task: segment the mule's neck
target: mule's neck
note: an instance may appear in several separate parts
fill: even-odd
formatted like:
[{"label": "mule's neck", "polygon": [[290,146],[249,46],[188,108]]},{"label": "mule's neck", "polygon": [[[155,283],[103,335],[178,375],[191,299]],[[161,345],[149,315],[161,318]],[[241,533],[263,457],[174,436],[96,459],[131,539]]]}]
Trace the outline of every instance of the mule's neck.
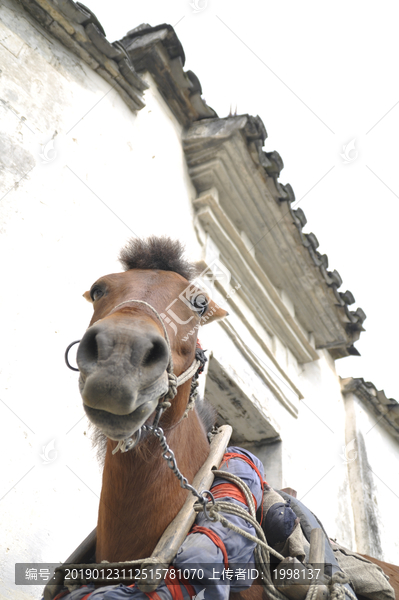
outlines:
[{"label": "mule's neck", "polygon": [[[103,476],[97,531],[96,561],[117,562],[149,557],[162,534],[181,508],[187,496],[188,492],[180,487],[179,480],[172,472],[163,458],[158,439],[151,435],[138,448],[126,453],[111,454],[116,443],[108,440]],[[165,432],[169,445],[174,452],[178,467],[185,477],[191,482],[209,454],[209,447],[204,428],[195,410],[187,418],[174,428]]]}]

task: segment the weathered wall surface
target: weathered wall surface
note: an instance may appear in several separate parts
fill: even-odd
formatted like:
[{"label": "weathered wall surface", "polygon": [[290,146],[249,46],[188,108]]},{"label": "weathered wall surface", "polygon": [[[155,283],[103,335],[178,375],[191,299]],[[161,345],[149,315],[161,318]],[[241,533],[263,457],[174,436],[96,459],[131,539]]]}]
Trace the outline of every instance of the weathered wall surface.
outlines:
[{"label": "weathered wall surface", "polygon": [[349,483],[351,492],[355,531],[359,551],[374,556],[380,555],[387,557],[386,560],[397,563],[399,555],[399,543],[392,520],[392,511],[397,502],[399,494],[399,442],[387,433],[382,421],[356,394],[345,394],[346,415],[346,444],[352,449],[348,454]]},{"label": "weathered wall surface", "polygon": [[[229,338],[222,326],[205,328],[201,333],[201,340],[205,348],[211,348],[213,353],[207,374],[206,395],[223,415],[223,408],[228,407],[229,422],[233,424],[236,440],[258,454],[265,464],[266,480],[276,488],[291,487],[297,490],[299,499],[303,500],[319,517],[332,538],[337,538],[342,544],[355,549],[357,546],[348,477],[345,432],[345,407],[333,360],[327,351],[319,351],[319,360],[303,365],[296,365],[294,374],[292,359],[285,352],[285,360],[280,359],[280,366],[288,372],[303,397],[299,398],[296,392],[274,367],[267,363],[267,357],[256,344],[255,340],[246,340],[272,381],[268,385],[266,378],[261,378],[248,357],[244,355],[235,347],[230,347]],[[229,304],[229,323],[232,328],[240,330],[240,317],[235,313],[233,304]],[[258,407],[257,414],[250,415],[250,407]],[[259,422],[263,436],[257,429]],[[243,332],[239,339],[246,339]]]},{"label": "weathered wall surface", "polygon": [[[135,116],[106,82],[46,34],[21,11],[16,3],[4,2],[1,7],[0,59],[2,68],[1,87],[1,173],[0,238],[2,294],[1,394],[0,411],[2,457],[7,457],[1,478],[0,593],[7,599],[39,597],[41,588],[12,586],[15,562],[63,561],[95,525],[101,476],[87,436],[87,425],[78,391],[77,374],[66,369],[62,356],[68,343],[82,336],[93,310],[81,296],[99,276],[121,270],[116,258],[120,248],[134,233],[141,235],[167,233],[184,241],[193,255],[197,255],[197,241],[191,223],[193,190],[188,178],[180,142],[179,127],[153,86],[146,94],[146,107]],[[41,147],[53,138],[54,149]]]},{"label": "weathered wall surface", "polygon": [[355,542],[347,475],[347,467],[344,454],[345,448],[345,410],[338,379],[335,372],[334,363],[327,351],[320,351],[320,360],[304,365],[300,377],[300,386],[305,398],[302,400],[298,427],[292,437],[290,474],[295,480],[294,488],[298,490],[298,498],[302,500],[319,516],[330,536],[339,540],[341,544],[354,548]]},{"label": "weathered wall surface", "polygon": [[[196,196],[182,151],[182,129],[162,99],[149,75],[144,108],[135,115],[103,79],[48,35],[11,0],[4,1],[0,9],[0,56],[3,72],[0,81],[2,198],[0,213],[3,294],[1,300],[2,327],[0,424],[2,453],[7,459],[1,483],[0,566],[0,590],[6,599],[39,598],[41,588],[13,586],[14,562],[62,561],[95,526],[101,477],[88,437],[87,425],[77,387],[77,374],[66,370],[62,355],[68,343],[80,338],[90,319],[91,307],[80,297],[99,275],[120,270],[116,257],[121,246],[131,235],[166,234],[184,241],[192,259],[216,251],[218,239],[210,240],[199,225],[195,230],[193,204]],[[252,447],[265,462],[268,482],[277,487],[290,486],[320,518],[332,537],[356,550],[356,510],[348,481],[348,461],[345,451],[345,408],[333,362],[327,351],[319,351],[319,360],[300,365],[278,338],[269,336],[238,292],[228,303],[229,322],[204,328],[199,337],[211,354],[205,392],[222,413],[233,422],[237,441]],[[375,480],[380,510],[376,512],[385,559],[394,561],[397,550],[389,525],[389,496],[383,484]],[[378,426],[366,439],[368,462],[373,467],[379,460],[379,448],[398,457],[398,448]],[[379,464],[382,481],[390,482],[389,463]],[[364,431],[366,417],[356,416],[358,429]],[[214,298],[222,301],[227,291],[219,289]]]}]

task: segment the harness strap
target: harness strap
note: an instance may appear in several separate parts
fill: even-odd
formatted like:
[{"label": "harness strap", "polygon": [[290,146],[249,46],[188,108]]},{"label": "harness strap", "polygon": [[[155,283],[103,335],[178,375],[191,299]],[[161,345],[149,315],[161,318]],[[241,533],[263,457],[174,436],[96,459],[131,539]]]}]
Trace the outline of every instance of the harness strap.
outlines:
[{"label": "harness strap", "polygon": [[228,557],[225,545],[219,536],[214,532],[210,529],[201,526],[195,525],[191,530],[189,534],[196,533],[200,533],[206,535],[221,551],[223,555],[224,561],[224,565],[227,570],[228,566]]},{"label": "harness strap", "polygon": [[[167,571],[164,581],[172,597],[172,600],[184,600],[184,596],[181,587],[183,585],[191,599],[196,596],[196,592],[193,586],[183,576],[178,579],[172,579]],[[151,600],[161,600],[158,594],[154,591],[146,594]]]}]

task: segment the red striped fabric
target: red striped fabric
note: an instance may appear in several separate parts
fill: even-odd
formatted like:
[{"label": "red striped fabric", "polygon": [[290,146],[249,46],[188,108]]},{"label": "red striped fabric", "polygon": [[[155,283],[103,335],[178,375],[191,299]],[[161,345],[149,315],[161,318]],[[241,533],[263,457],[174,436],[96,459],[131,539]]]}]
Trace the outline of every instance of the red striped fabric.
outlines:
[{"label": "red striped fabric", "polygon": [[56,595],[54,599],[52,600],[59,600],[66,595],[70,593],[69,590],[65,590],[67,591],[63,591]]},{"label": "red striped fabric", "polygon": [[224,560],[224,564],[226,569],[228,568],[228,557],[226,549],[224,544],[220,537],[216,533],[209,529],[201,526],[196,525],[191,529],[190,534],[195,533],[201,533],[207,536],[222,552]]},{"label": "red striped fabric", "polygon": [[184,579],[180,580],[182,585],[184,586],[190,597],[190,598],[194,598],[192,597],[196,596],[196,592],[194,588],[191,584],[188,583],[188,580]]},{"label": "red striped fabric", "polygon": [[243,454],[230,452],[232,453],[225,453],[220,467],[224,464],[228,465],[228,461],[233,458],[238,458],[244,461],[248,464],[254,469],[258,476],[260,480],[262,491],[261,513],[261,517],[260,521],[262,524],[263,518],[263,503],[264,485],[268,485],[266,481],[262,479],[262,477],[258,469],[254,463],[246,456]]},{"label": "red striped fabric", "polygon": [[[212,494],[214,497],[216,499],[224,497],[230,497],[239,501],[246,505],[247,503],[244,493],[235,484],[227,483],[221,483],[212,488]],[[253,500],[256,508],[257,508],[257,503],[255,498],[252,493]]]},{"label": "red striped fabric", "polygon": [[[158,595],[156,591],[151,591],[153,592],[147,592],[149,593],[144,592],[147,597],[151,600],[161,600],[160,596]],[[132,588],[136,586],[136,583],[134,583],[128,586],[126,587]],[[83,598],[82,600],[84,600]]]},{"label": "red striped fabric", "polygon": [[169,591],[170,592],[172,596],[172,600],[184,600],[184,598],[183,594],[179,580],[175,579],[171,579],[168,573],[167,573],[165,577],[165,582]]}]

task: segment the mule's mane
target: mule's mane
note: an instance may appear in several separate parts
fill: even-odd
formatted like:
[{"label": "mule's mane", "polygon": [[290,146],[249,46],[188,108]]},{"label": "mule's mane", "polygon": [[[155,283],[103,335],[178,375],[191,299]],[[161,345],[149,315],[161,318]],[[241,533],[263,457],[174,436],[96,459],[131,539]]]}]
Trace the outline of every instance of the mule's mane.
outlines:
[{"label": "mule's mane", "polygon": [[125,270],[136,269],[149,269],[171,271],[178,273],[189,281],[193,279],[198,273],[196,266],[188,261],[184,258],[184,247],[179,241],[171,239],[165,236],[159,237],[152,236],[146,239],[132,238],[120,252],[119,259]]}]

